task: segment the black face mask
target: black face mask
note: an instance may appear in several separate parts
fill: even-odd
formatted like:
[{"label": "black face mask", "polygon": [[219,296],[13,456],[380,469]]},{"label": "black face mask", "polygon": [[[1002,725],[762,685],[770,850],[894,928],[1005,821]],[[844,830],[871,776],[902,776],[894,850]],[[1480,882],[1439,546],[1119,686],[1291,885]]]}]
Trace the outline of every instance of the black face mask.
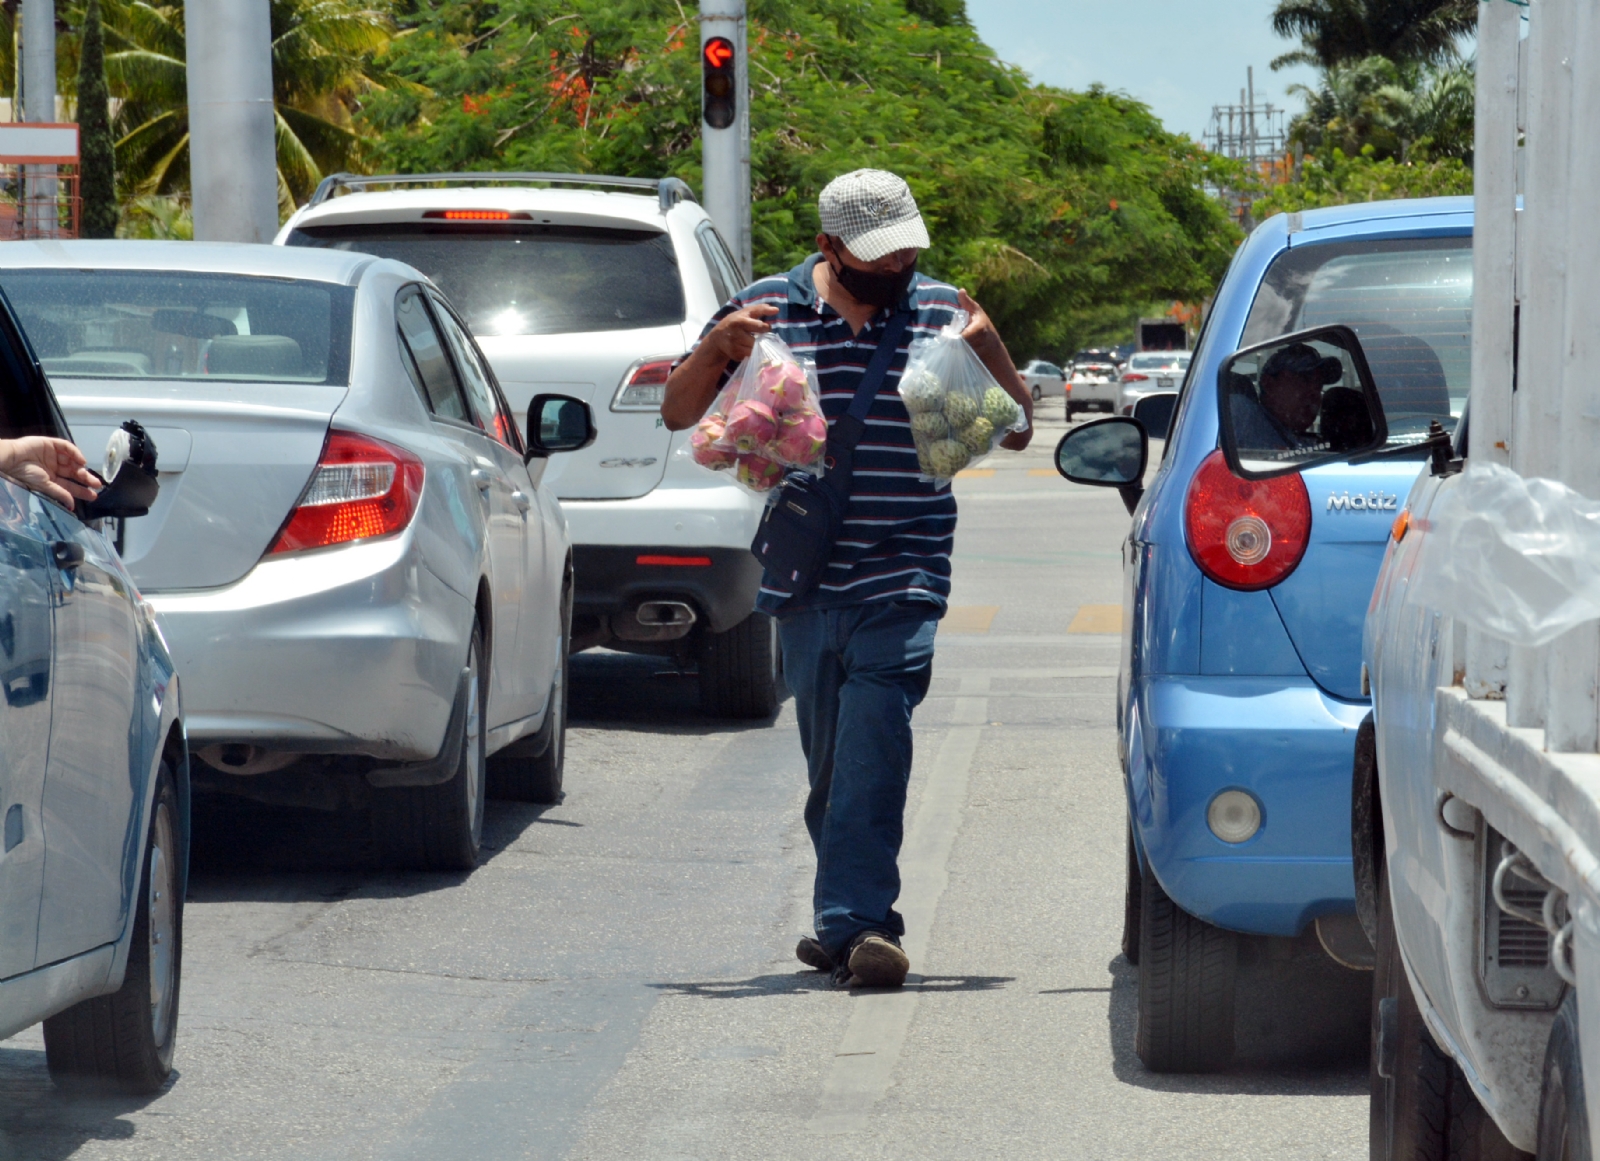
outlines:
[{"label": "black face mask", "polygon": [[846,265],[835,266],[830,262],[830,269],[839,285],[857,301],[877,307],[884,308],[895,306],[906,293],[915,275],[916,266],[914,261],[902,271],[891,273],[875,273]]}]

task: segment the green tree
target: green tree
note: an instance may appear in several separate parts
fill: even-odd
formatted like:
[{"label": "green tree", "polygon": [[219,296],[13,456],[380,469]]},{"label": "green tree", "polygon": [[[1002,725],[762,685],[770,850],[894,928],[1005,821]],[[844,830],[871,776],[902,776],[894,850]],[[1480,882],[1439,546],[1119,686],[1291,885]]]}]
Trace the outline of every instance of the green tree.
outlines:
[{"label": "green tree", "polygon": [[1306,157],[1299,179],[1270,189],[1252,204],[1252,214],[1260,221],[1277,214],[1335,205],[1397,199],[1472,194],[1473,174],[1458,157],[1428,161],[1401,162],[1393,157],[1379,159],[1370,145],[1353,157],[1334,147],[1325,157]]},{"label": "green tree", "polygon": [[[360,167],[364,142],[351,125],[351,114],[361,97],[383,84],[384,76],[371,62],[388,44],[393,27],[386,13],[358,0],[270,0],[277,154],[280,201],[287,206],[306,198],[327,171]],[[188,187],[188,130],[183,5],[149,0],[103,0],[109,46],[107,65],[112,91],[122,102],[117,118],[119,168],[124,176],[125,196],[186,194]]]},{"label": "green tree", "polygon": [[[1221,183],[1229,163],[1170,133],[1138,101],[1099,89],[1077,94],[1033,85],[978,40],[957,0],[752,0],[749,25],[755,266],[762,272],[785,268],[809,253],[817,229],[816,196],[830,178],[858,166],[879,166],[904,175],[918,198],[934,242],[923,268],[967,287],[991,309],[1018,357],[1062,353],[1153,299],[1196,301],[1208,294],[1240,237],[1222,205],[1204,190]],[[399,35],[381,64],[414,87],[390,86],[364,100],[359,120],[375,137],[378,164],[400,172],[515,169],[679,177],[700,185],[699,31],[693,8],[661,0],[396,0]]]},{"label": "green tree", "polygon": [[1326,69],[1380,55],[1398,64],[1414,62],[1442,64],[1457,58],[1460,41],[1474,32],[1480,0],[1279,0],[1271,18],[1274,31],[1281,36],[1300,39],[1300,47],[1273,60],[1272,69],[1294,64],[1310,64]]},{"label": "green tree", "polygon": [[1473,149],[1474,69],[1470,63],[1436,67],[1414,64],[1399,65],[1384,57],[1374,56],[1346,65],[1335,65],[1325,70],[1317,87],[1291,86],[1288,92],[1305,97],[1307,109],[1290,123],[1290,141],[1309,151],[1321,153],[1338,146],[1348,156],[1357,156],[1369,145],[1377,158],[1395,157],[1401,160],[1453,157],[1470,163]]},{"label": "green tree", "polygon": [[99,0],[89,0],[85,13],[79,54],[76,102],[80,145],[79,188],[81,203],[80,232],[85,238],[110,238],[115,236],[119,217],[115,185],[115,160],[110,115]]}]

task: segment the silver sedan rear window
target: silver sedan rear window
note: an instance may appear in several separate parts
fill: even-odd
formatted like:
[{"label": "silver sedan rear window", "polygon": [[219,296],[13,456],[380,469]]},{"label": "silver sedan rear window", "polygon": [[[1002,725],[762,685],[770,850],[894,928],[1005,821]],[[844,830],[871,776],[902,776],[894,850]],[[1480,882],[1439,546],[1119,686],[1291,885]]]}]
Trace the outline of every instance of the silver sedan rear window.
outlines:
[{"label": "silver sedan rear window", "polygon": [[346,385],[348,380],[353,289],[327,283],[238,275],[115,270],[0,269],[0,282],[47,374],[60,378],[213,379]]}]

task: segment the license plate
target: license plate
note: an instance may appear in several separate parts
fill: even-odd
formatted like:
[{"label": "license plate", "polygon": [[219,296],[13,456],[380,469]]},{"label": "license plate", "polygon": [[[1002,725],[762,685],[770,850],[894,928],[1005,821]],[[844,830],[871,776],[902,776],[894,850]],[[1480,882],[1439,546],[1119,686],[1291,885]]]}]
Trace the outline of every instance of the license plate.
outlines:
[{"label": "license plate", "polygon": [[1157,382],[1158,386],[1164,388],[1170,388],[1173,384],[1172,378],[1168,377],[1158,377]]}]

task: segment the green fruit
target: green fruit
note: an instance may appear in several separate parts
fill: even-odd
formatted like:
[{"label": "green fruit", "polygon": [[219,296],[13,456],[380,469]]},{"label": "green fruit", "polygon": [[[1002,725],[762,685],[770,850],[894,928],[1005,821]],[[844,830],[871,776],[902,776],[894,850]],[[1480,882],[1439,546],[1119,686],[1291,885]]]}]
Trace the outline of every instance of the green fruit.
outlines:
[{"label": "green fruit", "polygon": [[958,438],[973,455],[983,455],[989,451],[995,427],[988,419],[981,416],[959,432]]},{"label": "green fruit", "polygon": [[907,409],[911,414],[937,412],[943,407],[946,393],[942,384],[932,373],[923,368],[916,368],[906,372],[902,377],[898,390]]},{"label": "green fruit", "polygon": [[911,429],[917,435],[933,440],[945,438],[948,433],[948,424],[941,412],[930,411],[912,414]]},{"label": "green fruit", "polygon": [[951,478],[965,466],[971,458],[967,448],[960,441],[947,439],[934,442],[929,448],[927,458],[930,476],[941,479]]},{"label": "green fruit", "polygon": [[950,393],[944,403],[944,415],[952,429],[959,431],[969,425],[979,414],[979,406],[977,400],[963,394]]},{"label": "green fruit", "polygon": [[986,390],[983,401],[983,415],[995,429],[1004,429],[1013,426],[1020,418],[1020,409],[1017,404],[1003,388],[996,386]]}]

